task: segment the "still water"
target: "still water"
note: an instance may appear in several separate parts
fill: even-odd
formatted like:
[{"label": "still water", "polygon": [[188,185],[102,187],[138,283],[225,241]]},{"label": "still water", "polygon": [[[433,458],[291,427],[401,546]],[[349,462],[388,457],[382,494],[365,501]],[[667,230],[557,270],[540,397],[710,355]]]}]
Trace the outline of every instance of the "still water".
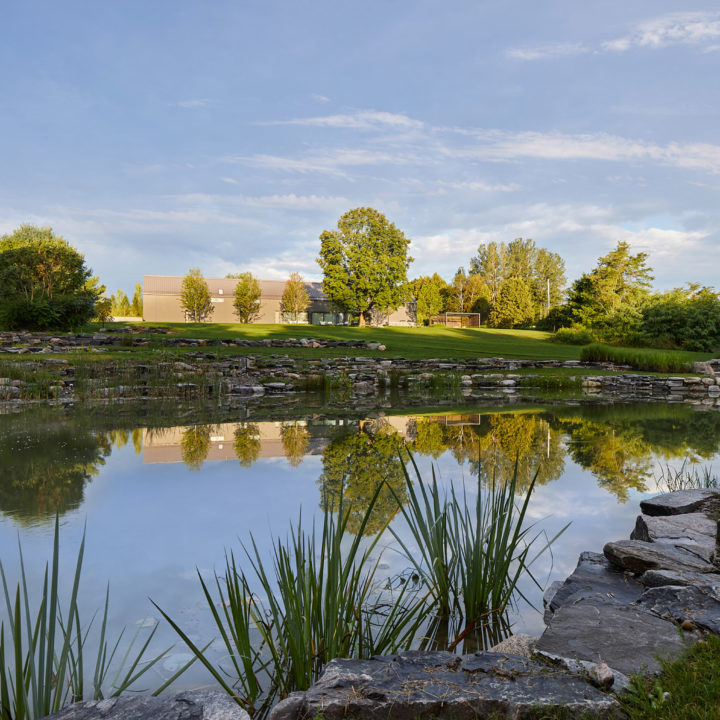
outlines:
[{"label": "still water", "polygon": [[[209,578],[223,566],[225,548],[241,553],[241,543],[253,536],[263,553],[269,554],[271,536],[284,536],[301,511],[309,519],[343,490],[354,512],[351,527],[356,527],[381,478],[387,480],[401,498],[406,492],[397,448],[403,443],[411,450],[423,477],[430,478],[433,466],[441,483],[463,489],[472,503],[480,486],[510,477],[518,456],[520,489],[526,488],[536,470],[539,476],[528,514],[537,531],[552,537],[568,522],[570,526],[533,568],[544,585],[571,573],[582,550],[600,551],[607,540],[626,538],[634,524],[640,498],[663,489],[660,476],[665,467],[710,468],[720,452],[720,412],[701,412],[682,405],[574,405],[504,409],[462,407],[435,415],[399,407],[371,413],[314,407],[312,413],[271,407],[225,411],[122,406],[113,410],[45,409],[0,417],[0,558],[12,583],[18,573],[17,542],[20,538],[29,577],[38,583],[51,551],[55,513],[61,518],[61,549],[68,584],[83,531],[88,535],[81,590],[81,611],[88,619],[101,604],[107,581],[111,591],[110,618],[113,628],[145,632],[160,618],[150,598],[177,620],[194,641],[204,644],[214,637],[209,613],[203,602],[196,571]],[[155,652],[177,643],[146,684],[155,688],[190,656],[163,622],[152,645]],[[520,603],[512,618],[514,632],[541,633],[541,591],[527,582],[522,586],[531,604]],[[390,491],[382,491],[370,530],[377,530],[389,519],[403,536],[403,521]],[[379,559],[381,572],[389,577],[407,570],[407,564],[388,537]],[[178,685],[197,685],[207,681],[203,670],[193,667]],[[213,646],[217,661],[222,661],[222,648]]]}]

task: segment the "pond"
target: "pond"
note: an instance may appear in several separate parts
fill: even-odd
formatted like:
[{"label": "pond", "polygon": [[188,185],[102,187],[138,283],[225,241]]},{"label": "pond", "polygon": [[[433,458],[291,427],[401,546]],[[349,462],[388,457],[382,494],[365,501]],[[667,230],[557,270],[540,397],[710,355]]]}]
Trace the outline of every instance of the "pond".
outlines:
[{"label": "pond", "polygon": [[[195,642],[207,643],[215,634],[195,571],[208,578],[224,566],[225,548],[242,557],[241,544],[253,536],[262,555],[269,556],[271,536],[284,537],[301,512],[307,521],[343,490],[352,510],[350,528],[355,531],[380,479],[385,478],[402,500],[406,494],[397,448],[404,444],[412,453],[423,477],[429,479],[434,467],[440,483],[463,491],[472,503],[480,487],[509,479],[518,460],[518,490],[524,491],[537,470],[537,484],[527,513],[536,530],[552,537],[569,522],[569,527],[533,567],[543,586],[572,572],[581,550],[601,551],[606,541],[627,537],[634,524],[640,498],[664,488],[662,475],[667,466],[710,469],[720,450],[720,412],[698,411],[687,405],[600,405],[562,404],[508,408],[446,407],[433,413],[396,404],[379,412],[327,407],[309,398],[291,405],[264,403],[227,408],[132,405],[87,409],[43,408],[0,417],[0,557],[12,584],[18,579],[17,540],[19,536],[30,581],[37,583],[50,556],[55,513],[60,517],[62,558],[68,583],[83,531],[88,535],[81,590],[81,611],[86,618],[102,605],[106,584],[110,582],[112,627],[144,632],[160,618],[149,597],[176,619]],[[156,687],[190,656],[164,621],[152,643],[155,652],[175,643],[173,651],[152,670],[147,686]],[[512,615],[513,632],[542,633],[542,591],[526,580],[521,588],[530,603],[520,602]],[[369,528],[373,532],[390,519],[400,536],[412,543],[391,491],[381,490]],[[389,535],[375,552],[381,573],[390,578],[409,568]],[[179,687],[209,682],[204,670],[195,666],[177,683]],[[209,651],[221,663],[224,650],[215,643]]]}]

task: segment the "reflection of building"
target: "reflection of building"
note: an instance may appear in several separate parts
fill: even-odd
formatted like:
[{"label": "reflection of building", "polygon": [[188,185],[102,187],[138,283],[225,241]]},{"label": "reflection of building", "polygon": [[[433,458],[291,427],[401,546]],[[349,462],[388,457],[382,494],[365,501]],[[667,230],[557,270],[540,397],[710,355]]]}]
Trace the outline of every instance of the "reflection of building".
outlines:
[{"label": "reflection of building", "polygon": [[[142,452],[144,464],[168,463],[183,462],[183,438],[188,430],[196,426],[176,426],[174,427],[143,430]],[[236,423],[225,423],[210,426],[207,455],[202,460],[237,460],[235,444],[236,431],[245,425]],[[286,447],[283,442],[283,429],[289,427],[281,422],[252,422],[252,428],[257,430],[257,439],[260,443],[257,458],[276,458],[287,457]],[[321,455],[330,441],[331,430],[344,422],[327,422],[314,424],[310,427],[299,422],[297,426],[310,428],[307,447],[303,455]],[[384,419],[405,438],[410,418],[403,416],[392,416]]]},{"label": "reflection of building", "polygon": [[[175,426],[177,427],[143,430],[143,464],[183,462],[182,443],[183,437],[189,426]],[[210,426],[208,450],[205,460],[236,460],[235,433],[238,428],[238,423],[225,423]],[[284,457],[285,453],[282,440],[282,422],[259,422],[252,425],[257,429],[260,448],[258,458],[269,458]],[[319,455],[327,444],[328,439],[310,437],[306,455]]]},{"label": "reflection of building", "polygon": [[[180,298],[183,278],[179,276],[165,276],[145,275],[143,283],[143,316],[145,321],[168,322],[186,322],[186,315],[182,308]],[[310,300],[307,312],[299,313],[297,321],[302,323],[319,324],[341,324],[349,321],[349,316],[337,310],[323,293],[321,283],[307,282],[304,284]],[[214,311],[208,321],[220,323],[233,323],[238,321],[233,305],[234,290],[238,280],[231,278],[205,278],[211,294]],[[281,311],[281,301],[285,285],[284,281],[259,280],[261,291],[261,299],[259,315],[253,322],[274,324],[294,322],[294,317]],[[390,315],[388,321],[389,325],[405,325],[412,324],[410,315],[404,306]]]}]

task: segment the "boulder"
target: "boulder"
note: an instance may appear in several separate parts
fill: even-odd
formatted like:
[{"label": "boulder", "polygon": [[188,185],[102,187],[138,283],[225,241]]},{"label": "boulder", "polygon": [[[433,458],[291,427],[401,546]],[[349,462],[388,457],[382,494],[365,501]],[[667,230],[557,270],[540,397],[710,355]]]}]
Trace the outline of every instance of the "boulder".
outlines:
[{"label": "boulder", "polygon": [[552,616],[560,607],[567,605],[575,605],[581,602],[599,604],[605,603],[624,604],[632,603],[640,597],[644,588],[630,574],[614,569],[606,558],[601,553],[583,552],[580,556],[577,567],[550,599],[546,606],[544,622],[549,623]]},{"label": "boulder", "polygon": [[681,633],[673,622],[634,607],[610,603],[567,605],[559,608],[553,616],[550,623],[536,645],[538,653],[597,663],[604,663],[626,675],[644,671],[656,673],[661,669],[657,656],[673,658],[678,657],[695,638],[691,633]]},{"label": "boulder", "polygon": [[169,696],[154,697],[148,696],[124,696],[97,701],[90,701],[75,703],[52,715],[46,717],[50,720],[157,720],[250,720],[249,715],[225,693],[213,691],[191,691]]},{"label": "boulder", "polygon": [[653,569],[675,570],[708,573],[714,573],[719,569],[702,556],[702,552],[696,551],[692,546],[680,544],[662,543],[651,543],[635,540],[608,542],[604,548],[604,554],[613,565],[621,569],[636,573],[640,573]]},{"label": "boulder", "polygon": [[720,491],[711,489],[691,489],[662,494],[640,502],[640,506],[643,514],[654,516],[662,516],[692,513],[698,510],[709,500],[720,495]]},{"label": "boulder", "polygon": [[317,683],[304,694],[303,703],[293,700],[294,717],[278,705],[283,715],[271,714],[269,720],[294,720],[303,717],[322,717],[329,720],[334,718],[412,720],[423,718],[466,720],[485,717],[538,719],[559,708],[573,716],[592,718],[621,718],[622,714],[616,699],[563,670],[519,656],[484,652],[459,657],[446,652],[429,653],[416,651],[364,660],[332,659]]},{"label": "boulder", "polygon": [[638,602],[638,606],[646,609],[660,616],[676,622],[681,625],[687,621],[693,626],[720,635],[720,585],[713,585],[707,586],[696,585],[692,586],[668,586],[651,588],[646,591]]}]

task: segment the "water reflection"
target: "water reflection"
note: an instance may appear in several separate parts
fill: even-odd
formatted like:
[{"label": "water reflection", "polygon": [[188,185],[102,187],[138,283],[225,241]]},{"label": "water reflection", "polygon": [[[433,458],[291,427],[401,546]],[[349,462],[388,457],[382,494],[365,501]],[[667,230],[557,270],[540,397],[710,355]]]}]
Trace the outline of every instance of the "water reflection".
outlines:
[{"label": "water reflection", "polygon": [[[695,411],[688,406],[575,406],[512,411],[418,416],[396,415],[366,420],[318,415],[306,418],[178,425],[171,427],[113,427],[114,418],[92,419],[80,413],[38,419],[29,414],[0,418],[0,510],[22,523],[41,522],[82,505],[85,486],[95,477],[113,448],[142,454],[143,464],[182,462],[192,471],[201,472],[207,461],[234,461],[245,469],[266,458],[285,458],[289,466],[296,469],[307,456],[322,456],[322,469],[317,480],[321,507],[336,499],[342,489],[353,508],[352,527],[356,527],[379,484],[385,479],[401,500],[404,496],[403,471],[398,449],[406,444],[414,454],[437,460],[446,453],[486,487],[511,477],[518,462],[518,491],[523,493],[536,470],[540,486],[561,478],[568,460],[591,472],[601,487],[624,503],[633,491],[645,491],[659,463],[708,461],[720,449],[720,413]],[[368,531],[375,531],[398,511],[390,489],[384,488],[377,502],[377,519]]]},{"label": "water reflection", "polygon": [[320,490],[322,508],[337,507],[341,494],[346,508],[351,509],[347,527],[351,533],[356,534],[375,494],[380,489],[371,518],[365,527],[365,534],[375,534],[399,512],[398,501],[403,504],[406,500],[406,491],[404,469],[400,457],[403,441],[401,434],[387,421],[378,420],[365,422],[355,431],[332,440],[323,451],[322,458],[323,470],[318,482]]}]

